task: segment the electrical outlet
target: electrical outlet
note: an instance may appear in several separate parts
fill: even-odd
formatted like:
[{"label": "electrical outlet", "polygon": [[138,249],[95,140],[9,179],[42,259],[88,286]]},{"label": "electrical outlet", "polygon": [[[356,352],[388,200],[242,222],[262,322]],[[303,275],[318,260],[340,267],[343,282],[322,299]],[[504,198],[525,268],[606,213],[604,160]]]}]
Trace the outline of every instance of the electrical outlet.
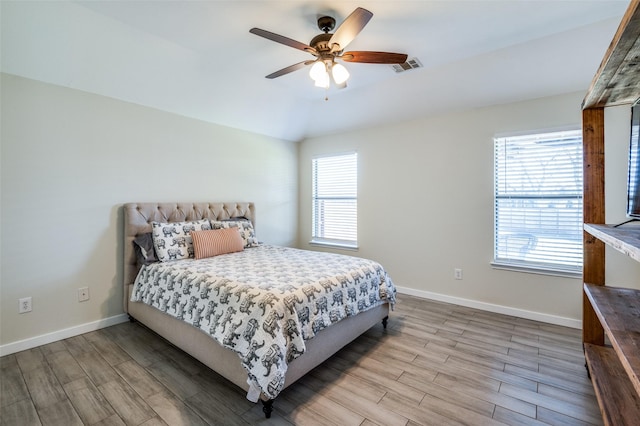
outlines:
[{"label": "electrical outlet", "polygon": [[81,302],[89,300],[90,296],[89,295],[89,289],[88,287],[84,287],[82,288],[78,288],[77,292],[78,294],[78,301]]},{"label": "electrical outlet", "polygon": [[32,311],[32,297],[25,297],[27,298],[23,298],[19,299],[19,313],[27,313]]},{"label": "electrical outlet", "polygon": [[463,278],[463,273],[461,268],[455,268],[454,271],[454,278],[457,280],[462,280]]}]

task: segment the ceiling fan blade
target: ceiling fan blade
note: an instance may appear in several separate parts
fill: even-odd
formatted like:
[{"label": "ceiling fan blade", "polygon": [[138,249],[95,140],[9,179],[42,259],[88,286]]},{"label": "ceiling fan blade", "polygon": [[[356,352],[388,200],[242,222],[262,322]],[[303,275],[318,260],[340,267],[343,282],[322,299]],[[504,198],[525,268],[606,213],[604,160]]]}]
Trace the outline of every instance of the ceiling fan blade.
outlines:
[{"label": "ceiling fan blade", "polygon": [[343,50],[362,30],[367,24],[372,17],[373,13],[365,9],[358,7],[350,14],[336,30],[328,43],[328,44],[333,52]]},{"label": "ceiling fan blade", "polygon": [[305,61],[294,64],[277,71],[266,76],[265,78],[269,79],[273,79],[281,76],[295,71],[315,62],[314,60],[307,60],[309,61]]},{"label": "ceiling fan blade", "polygon": [[406,62],[407,58],[406,54],[384,52],[368,51],[349,51],[338,57],[341,59],[348,62],[370,63],[379,64],[400,64]]},{"label": "ceiling fan blade", "polygon": [[257,28],[253,28],[248,32],[285,45],[291,47],[314,54],[316,54],[316,50],[308,45],[278,34],[273,33],[262,29]]}]

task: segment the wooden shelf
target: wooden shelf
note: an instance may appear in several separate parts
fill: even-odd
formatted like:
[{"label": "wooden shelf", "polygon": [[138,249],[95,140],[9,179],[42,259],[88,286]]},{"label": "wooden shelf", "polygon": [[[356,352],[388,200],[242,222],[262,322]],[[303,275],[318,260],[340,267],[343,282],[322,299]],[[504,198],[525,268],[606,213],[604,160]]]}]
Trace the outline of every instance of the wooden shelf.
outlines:
[{"label": "wooden shelf", "polygon": [[637,425],[640,418],[640,398],[631,385],[624,377],[626,373],[614,350],[609,347],[585,344],[585,354],[595,391],[601,410],[605,425]]},{"label": "wooden shelf", "polygon": [[640,262],[640,227],[614,227],[610,225],[584,224],[584,230],[595,237],[602,241],[606,244]]},{"label": "wooden shelf", "polygon": [[582,105],[583,109],[609,106],[633,103],[639,96],[637,71],[638,59],[640,55],[640,11],[640,0],[631,0],[629,7],[593,79]]},{"label": "wooden shelf", "polygon": [[636,393],[640,396],[640,290],[585,284],[584,289],[617,355],[624,370],[628,376],[630,382]]}]

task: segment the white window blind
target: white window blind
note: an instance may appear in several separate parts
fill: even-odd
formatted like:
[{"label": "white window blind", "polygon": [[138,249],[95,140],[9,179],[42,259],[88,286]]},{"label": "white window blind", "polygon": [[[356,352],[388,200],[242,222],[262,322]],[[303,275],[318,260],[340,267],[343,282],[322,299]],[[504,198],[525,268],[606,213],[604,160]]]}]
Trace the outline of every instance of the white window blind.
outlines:
[{"label": "white window blind", "polygon": [[317,243],[353,247],[357,246],[357,152],[347,154],[322,157],[312,159],[312,195],[313,199],[312,236],[312,242]]},{"label": "white window blind", "polygon": [[494,265],[499,266],[573,273],[581,273],[583,256],[582,207],[583,166],[582,133],[578,130],[511,137],[495,138],[495,222]]}]

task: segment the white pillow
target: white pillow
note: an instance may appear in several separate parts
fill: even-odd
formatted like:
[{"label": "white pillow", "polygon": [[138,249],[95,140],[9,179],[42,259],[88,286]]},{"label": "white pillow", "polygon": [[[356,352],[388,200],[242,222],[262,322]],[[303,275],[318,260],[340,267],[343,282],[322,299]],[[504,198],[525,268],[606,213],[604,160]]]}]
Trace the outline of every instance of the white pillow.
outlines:
[{"label": "white pillow", "polygon": [[157,256],[160,261],[165,261],[192,258],[194,257],[194,252],[192,239],[190,235],[191,231],[209,230],[212,227],[207,219],[195,221],[166,223],[156,222],[152,222],[152,233],[153,241]]},{"label": "white pillow", "polygon": [[211,225],[212,229],[222,229],[234,227],[238,227],[241,236],[244,242],[244,246],[245,248],[258,246],[258,241],[255,235],[255,232],[251,222],[247,220],[240,220],[236,221],[230,220],[228,221],[211,221]]}]

